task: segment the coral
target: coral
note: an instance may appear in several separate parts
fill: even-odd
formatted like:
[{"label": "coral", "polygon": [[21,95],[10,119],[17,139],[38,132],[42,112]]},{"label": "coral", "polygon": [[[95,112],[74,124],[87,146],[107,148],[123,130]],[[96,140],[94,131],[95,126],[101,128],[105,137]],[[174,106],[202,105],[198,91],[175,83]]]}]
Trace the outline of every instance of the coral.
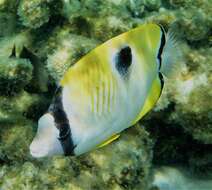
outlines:
[{"label": "coral", "polygon": [[95,16],[99,11],[102,4],[100,1],[96,0],[90,0],[86,1],[86,0],[81,1],[75,0],[63,0],[63,11],[64,13],[70,20],[77,17],[82,16],[86,17],[87,16]]},{"label": "coral", "polygon": [[18,33],[15,33],[9,36],[5,36],[4,38],[0,38],[0,47],[1,45],[0,52],[0,56],[6,57],[10,57],[13,51],[14,51],[16,57],[20,57],[20,55],[23,49],[23,47],[29,47],[32,41],[32,37],[28,31],[22,31]]},{"label": "coral", "polygon": [[32,65],[31,65],[29,60],[25,59],[14,58],[0,57],[0,90],[1,94],[5,94],[5,95],[17,93],[18,92],[26,86],[30,81],[32,77]]},{"label": "coral", "polygon": [[184,55],[182,61],[183,62],[181,72],[177,78],[173,79],[165,80],[164,90],[160,100],[153,112],[146,119],[145,125],[146,125],[156,141],[154,152],[154,162],[157,164],[174,164],[178,163],[189,165],[190,170],[195,171],[195,173],[200,173],[206,176],[206,174],[211,176],[211,153],[210,148],[212,141],[212,133],[211,128],[212,120],[211,113],[212,107],[210,101],[212,97],[211,82],[211,68],[210,66],[212,62],[211,52],[211,48],[203,48],[196,50],[190,48],[190,47],[181,44],[181,50]]},{"label": "coral", "polygon": [[[190,10],[193,10],[189,12],[189,15],[186,11],[182,12],[182,15],[180,15],[181,19],[179,19],[179,27],[182,28],[182,32],[184,33],[186,39],[190,41],[198,41],[202,40],[206,38],[211,26],[212,22],[211,16],[210,9],[196,9],[196,7]],[[204,24],[199,24],[200,22]],[[192,23],[191,21],[192,19]]]},{"label": "coral", "polygon": [[[175,108],[174,112],[170,114],[170,118],[169,119],[170,123],[175,122],[179,123],[185,130],[187,132],[191,134],[195,139],[203,141],[205,143],[212,143],[212,132],[210,127],[212,122],[211,112],[212,108],[210,101],[212,97],[212,91],[210,85],[212,81],[210,74],[211,72],[210,65],[212,62],[211,52],[211,48],[196,51],[192,50],[187,50],[186,49],[187,53],[184,59],[185,64],[187,64],[185,71],[179,76],[177,80],[167,83],[167,88],[170,91],[165,93],[168,97],[168,102],[175,102]],[[162,99],[167,99],[164,97]]]},{"label": "coral", "polygon": [[17,8],[18,4],[19,1],[15,0],[9,0],[11,1],[5,0],[0,0],[0,10],[5,10],[3,11],[11,12],[15,13]]},{"label": "coral", "polygon": [[185,38],[189,41],[198,41],[202,40],[207,39],[212,23],[212,16],[210,2],[209,0],[205,0],[203,1],[170,1],[171,5],[184,6],[180,10],[176,9],[176,14],[178,17],[178,21],[179,27]]},{"label": "coral", "polygon": [[[32,77],[33,67],[29,59],[22,58],[20,57],[23,49],[26,45],[27,48],[31,42],[31,38],[28,32],[22,32],[20,33],[15,33],[3,38],[0,38],[0,47],[1,45],[0,52],[0,89],[1,95],[11,95],[20,91],[31,81]],[[3,33],[10,32],[3,29]],[[9,24],[8,29],[8,30],[12,29]]]},{"label": "coral", "polygon": [[9,123],[13,121],[18,120],[19,117],[25,116],[32,119],[38,119],[41,114],[43,114],[39,112],[44,112],[47,110],[49,102],[48,98],[46,98],[40,95],[35,94],[31,94],[25,91],[21,91],[20,93],[16,94],[16,96],[6,97],[8,96],[0,96],[0,121],[9,122]]},{"label": "coral", "polygon": [[24,26],[31,28],[38,28],[44,24],[44,23],[48,22],[50,15],[49,2],[50,4],[51,0],[35,0],[29,1],[25,0],[21,0],[19,4],[18,11],[18,15],[20,16],[20,20],[21,20]]},{"label": "coral", "polygon": [[[205,84],[201,85],[200,85],[189,94],[189,98],[188,102],[176,105],[176,112],[172,114],[171,119],[172,120],[178,120],[180,124],[184,127],[185,131],[186,131],[191,134],[196,139],[208,144],[212,144],[212,131],[211,127],[212,121],[212,111],[211,113],[212,107],[210,101],[212,97],[212,93],[210,85],[209,84],[203,85]],[[201,78],[197,78],[196,80],[201,80]],[[198,81],[193,81],[196,82]]]},{"label": "coral", "polygon": [[0,38],[3,37],[13,34],[16,29],[16,18],[15,14],[2,11],[0,11]]},{"label": "coral", "polygon": [[[145,8],[144,3],[147,3],[141,0],[134,0],[130,1],[128,0],[124,0],[122,1],[118,4],[119,8],[121,6],[123,6],[124,9],[124,5],[126,6],[130,14],[134,17],[139,17],[143,15],[145,11],[144,10]],[[114,1],[113,3],[115,3]]]},{"label": "coral", "polygon": [[[116,35],[128,30],[133,26],[134,21],[131,16],[131,14],[136,14],[140,15],[141,10],[136,5],[141,3],[136,1],[131,2],[125,1],[121,2],[109,1],[102,1],[92,0],[90,1],[64,1],[63,8],[63,12],[64,16],[68,19],[71,25],[77,25],[81,30],[84,29],[87,31],[87,34],[98,39],[98,40],[105,41]],[[135,10],[132,12],[133,7],[140,10]]]},{"label": "coral", "polygon": [[150,10],[158,10],[160,8],[161,4],[161,0],[144,0],[144,4],[147,9]]},{"label": "coral", "polygon": [[22,91],[14,96],[2,96],[2,92],[0,98],[0,142],[1,140],[0,149],[0,166],[1,164],[1,159],[5,162],[11,162],[16,161],[18,162],[25,159],[25,158],[29,157],[29,154],[25,154],[29,152],[28,146],[32,139],[34,132],[33,133],[36,124],[33,120],[37,120],[41,115],[41,114],[47,110],[49,104],[49,100],[42,95],[32,94],[25,91]]},{"label": "coral", "polygon": [[134,23],[127,18],[124,20],[122,19],[116,15],[109,15],[111,16],[107,16],[105,20],[99,19],[93,19],[92,22],[89,23],[91,27],[91,32],[98,40],[105,41],[111,38],[132,28],[133,24]]},{"label": "coral", "polygon": [[[23,153],[28,147],[29,139],[31,138],[31,134],[27,134],[31,129],[31,127],[24,125],[21,127],[17,125],[2,134],[2,141],[8,145],[1,148],[9,160],[14,155],[16,159],[12,158],[15,162],[15,167],[12,167],[6,164],[0,168],[0,185],[1,189],[12,189],[16,188],[17,190],[25,188],[38,189],[42,188],[47,189],[118,189],[135,189],[146,190],[148,186],[150,186],[149,180],[152,154],[150,150],[151,150],[152,143],[144,129],[139,126],[130,130],[121,136],[119,140],[110,145],[92,152],[86,155],[77,158],[57,157],[47,158],[36,161],[29,158],[27,152]],[[10,148],[14,148],[14,141],[18,141],[18,147],[21,146],[21,150],[16,148],[13,152],[9,152]],[[24,154],[24,160],[21,159]]]},{"label": "coral", "polygon": [[61,30],[55,32],[55,34],[49,41],[49,45],[48,49],[52,50],[53,48],[53,53],[49,53],[47,61],[47,69],[51,76],[57,81],[60,79],[68,68],[75,63],[78,59],[84,55],[89,51],[94,48],[95,48],[98,43],[98,41],[74,34],[70,34],[69,31]]},{"label": "coral", "polygon": [[26,154],[28,151],[28,145],[33,136],[33,126],[35,126],[32,121],[27,120],[24,118],[19,117],[15,116],[14,119],[9,122],[6,122],[3,120],[0,121],[0,137],[1,141],[0,148],[0,160],[4,162],[21,161],[26,160],[28,155]]},{"label": "coral", "polygon": [[[8,93],[9,88],[12,93],[16,89],[23,88],[27,83],[31,82],[30,88],[39,91],[43,91],[43,92],[47,91],[47,85],[48,75],[44,65],[40,58],[31,51],[36,51],[36,47],[32,47],[31,44],[33,40],[33,36],[30,32],[26,31],[20,31],[22,32],[12,34],[4,38],[0,39],[0,47],[1,45],[0,54],[1,59],[0,61],[1,65],[2,79],[1,84],[5,83],[5,86],[1,86],[2,90],[0,91],[5,91],[4,94]],[[12,70],[17,72],[11,75]],[[6,72],[10,72],[10,76],[6,73]]]}]

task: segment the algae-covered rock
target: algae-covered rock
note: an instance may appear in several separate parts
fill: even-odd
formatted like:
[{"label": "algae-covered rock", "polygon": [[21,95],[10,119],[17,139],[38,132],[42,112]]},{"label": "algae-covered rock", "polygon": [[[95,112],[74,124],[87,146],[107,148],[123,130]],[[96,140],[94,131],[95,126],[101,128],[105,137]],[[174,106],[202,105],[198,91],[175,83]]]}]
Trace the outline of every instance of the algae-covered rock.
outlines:
[{"label": "algae-covered rock", "polygon": [[[195,6],[190,13],[189,11],[189,14],[184,11],[185,12],[182,12],[181,18],[179,24],[187,40],[192,41],[197,41],[207,39],[212,23],[212,18],[211,20],[212,13],[211,15],[211,11],[208,7],[208,11],[205,7],[205,9],[200,9],[202,8],[197,9]],[[199,24],[200,22],[204,24]],[[191,21],[192,19],[192,23]]]},{"label": "algae-covered rock", "polygon": [[0,89],[1,95],[8,95],[13,94],[18,92],[26,86],[30,81],[32,77],[32,72],[33,68],[29,60],[26,59],[14,58],[0,57]]},{"label": "algae-covered rock", "polygon": [[182,68],[182,73],[175,79],[167,80],[163,94],[160,101],[158,105],[155,109],[160,111],[164,109],[165,111],[171,103],[174,103],[174,110],[170,114],[168,120],[169,123],[177,123],[183,127],[186,132],[191,134],[194,139],[202,141],[203,143],[210,144],[212,143],[212,133],[211,129],[212,119],[211,114],[212,106],[210,103],[212,96],[211,84],[212,80],[211,75],[211,69],[210,65],[212,64],[211,48],[201,49],[198,51],[185,48],[182,48],[185,54],[183,61],[184,61],[184,68]]},{"label": "algae-covered rock", "polygon": [[18,5],[19,1],[15,0],[9,0],[11,1],[5,0],[0,0],[0,10],[2,10],[15,13]]},{"label": "algae-covered rock", "polygon": [[0,159],[3,163],[12,162],[20,162],[26,160],[29,155],[25,153],[29,152],[28,151],[28,146],[33,136],[33,127],[36,124],[31,121],[24,118],[19,117],[19,119],[17,116],[13,118],[16,120],[12,120],[9,122],[7,122],[3,120],[0,121],[0,137],[1,141],[0,148]]},{"label": "algae-covered rock", "polygon": [[211,129],[212,121],[211,112],[212,108],[211,101],[212,96],[211,83],[211,69],[210,65],[212,65],[211,48],[198,49],[198,50],[191,49],[187,46],[181,44],[181,50],[184,55],[182,62],[183,62],[181,72],[177,78],[166,80],[163,92],[160,100],[152,113],[146,119],[146,123],[153,136],[156,141],[154,153],[155,157],[154,162],[157,164],[163,164],[167,163],[172,164],[181,163],[188,165],[191,170],[202,174],[211,176],[212,172],[210,165],[211,165],[211,153],[212,133]]},{"label": "algae-covered rock", "polygon": [[[47,189],[83,189],[134,189],[147,190],[150,185],[150,181],[149,178],[151,175],[150,171],[152,155],[151,148],[152,144],[147,132],[140,126],[129,130],[121,136],[119,140],[106,147],[97,150],[80,157],[75,158],[59,157],[46,158],[36,161],[28,158],[28,151],[22,152],[24,150],[28,147],[28,143],[27,139],[31,139],[31,135],[26,134],[31,128],[27,126],[18,127],[18,123],[15,127],[12,127],[13,131],[8,130],[7,134],[12,134],[1,137],[5,137],[1,140],[8,145],[3,149],[8,151],[4,152],[9,159],[17,153],[18,153],[19,157],[17,156],[15,165],[12,167],[6,164],[0,168],[0,185],[1,189],[8,189],[6,190],[15,189],[38,189],[42,188]],[[17,143],[22,146],[22,150],[13,150],[13,152],[8,152],[9,149],[13,148],[13,142],[18,140],[23,133],[24,137]],[[28,160],[23,163],[22,157],[24,153],[24,160]]]},{"label": "algae-covered rock", "polygon": [[[63,10],[62,14],[66,17],[71,25],[75,27],[77,26],[76,31],[80,29],[81,31],[84,30],[86,31],[87,35],[94,37],[101,41],[105,41],[119,34],[128,30],[132,27],[134,23],[134,19],[132,18],[132,14],[141,14],[142,10],[140,7],[141,1],[132,1],[131,3],[128,1],[100,1],[96,0],[86,1],[79,1],[63,1]],[[138,8],[140,10],[134,10]]]},{"label": "algae-covered rock", "polygon": [[158,10],[161,5],[161,0],[144,0],[144,4],[148,10]]},{"label": "algae-covered rock", "polygon": [[54,36],[49,40],[49,46],[48,48],[50,53],[48,54],[47,65],[47,69],[51,76],[51,77],[57,81],[59,81],[64,74],[66,70],[85,54],[97,46],[98,42],[99,41],[91,39],[78,35],[74,34],[70,34],[69,31],[61,30],[57,31],[56,31]]},{"label": "algae-covered rock", "polygon": [[16,15],[14,13],[10,13],[2,11],[0,11],[0,38],[3,37],[13,34],[16,29],[16,24],[17,26],[16,19]]},{"label": "algae-covered rock", "polygon": [[198,41],[206,39],[210,36],[210,32],[212,24],[212,19],[211,4],[210,0],[198,1],[183,1],[185,0],[180,1],[170,0],[170,4],[175,7],[177,6],[181,6],[180,10],[179,8],[175,10],[177,17],[178,15],[178,19],[177,21],[185,38],[189,41]]},{"label": "algae-covered rock", "polygon": [[10,57],[11,55],[15,57],[20,57],[20,55],[24,47],[29,47],[31,45],[32,41],[32,37],[28,31],[20,31],[20,32],[12,34],[13,35],[5,36],[4,38],[0,38],[0,56],[5,57]]},{"label": "algae-covered rock", "polygon": [[32,1],[25,0],[21,0],[19,4],[18,10],[18,14],[20,17],[20,19],[24,25],[30,28],[37,28],[41,26],[45,23],[48,22],[50,15],[49,5],[50,1],[48,0],[30,0]]},{"label": "algae-covered rock", "polygon": [[100,9],[103,4],[103,2],[96,0],[84,0],[80,1],[76,0],[63,0],[63,11],[65,16],[67,16],[70,20],[70,22],[72,18],[75,18],[81,16],[95,16],[97,12],[98,15]]},{"label": "algae-covered rock", "polygon": [[29,118],[37,120],[42,114],[42,112],[44,112],[47,110],[50,100],[42,95],[35,94],[31,94],[27,92],[22,90],[21,92],[15,94],[15,96],[9,96],[11,97],[1,95],[0,98],[0,121],[11,122],[21,117],[23,120],[22,116],[25,116]]}]

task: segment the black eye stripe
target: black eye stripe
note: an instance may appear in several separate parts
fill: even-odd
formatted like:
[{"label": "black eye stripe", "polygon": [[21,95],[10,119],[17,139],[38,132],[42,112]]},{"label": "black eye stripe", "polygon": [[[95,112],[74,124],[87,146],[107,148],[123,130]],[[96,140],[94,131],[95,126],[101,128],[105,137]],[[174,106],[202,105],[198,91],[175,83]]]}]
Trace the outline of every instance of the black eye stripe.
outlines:
[{"label": "black eye stripe", "polygon": [[165,37],[165,32],[163,28],[161,28],[163,27],[159,25],[161,29],[162,33],[161,39],[160,46],[157,57],[159,61],[159,70],[161,68],[161,64],[162,60],[161,56],[165,45],[165,40],[166,42]]},{"label": "black eye stripe", "polygon": [[132,54],[131,49],[128,45],[127,47],[122,48],[119,53],[118,53],[116,58],[115,61],[115,66],[118,71],[121,75],[126,75],[130,66],[132,63]]},{"label": "black eye stripe", "polygon": [[48,112],[54,117],[54,121],[56,126],[59,131],[59,136],[58,140],[59,140],[63,149],[64,153],[66,156],[75,154],[74,153],[73,151],[75,147],[75,146],[73,143],[72,136],[69,124],[69,121],[63,107],[62,96],[62,87],[58,87],[55,93],[55,96],[52,103],[49,108]]}]

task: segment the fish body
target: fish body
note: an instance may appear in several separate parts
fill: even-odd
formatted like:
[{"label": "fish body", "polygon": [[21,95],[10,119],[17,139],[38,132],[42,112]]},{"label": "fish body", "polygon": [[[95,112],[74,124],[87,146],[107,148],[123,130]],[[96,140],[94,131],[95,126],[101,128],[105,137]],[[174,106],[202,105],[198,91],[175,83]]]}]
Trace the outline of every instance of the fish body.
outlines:
[{"label": "fish body", "polygon": [[[59,92],[57,92],[48,112],[41,117],[39,121],[37,134],[30,147],[31,153],[34,157],[39,157],[65,153],[65,155],[80,155],[98,147],[101,147],[116,139],[123,130],[133,125],[140,119],[155,105],[161,94],[163,86],[163,70],[171,59],[167,57],[169,54],[165,44],[168,43],[165,33],[161,26],[154,24],[145,24],[111,39],[96,48],[82,58],[75,64],[67,70],[60,82]],[[164,48],[166,50],[166,57],[162,57]],[[162,59],[166,60],[164,67]],[[41,148],[40,144],[47,144]]]}]

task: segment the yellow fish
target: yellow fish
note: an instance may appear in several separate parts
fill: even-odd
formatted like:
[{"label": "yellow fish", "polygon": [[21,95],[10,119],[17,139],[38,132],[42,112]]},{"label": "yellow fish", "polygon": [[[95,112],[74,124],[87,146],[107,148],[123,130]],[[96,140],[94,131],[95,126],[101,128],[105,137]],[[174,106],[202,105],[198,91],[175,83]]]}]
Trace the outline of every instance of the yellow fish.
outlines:
[{"label": "yellow fish", "polygon": [[125,129],[133,125],[145,115],[155,105],[161,94],[164,82],[163,75],[166,75],[173,66],[176,59],[175,53],[175,41],[170,34],[166,34],[163,28],[156,24],[145,24],[138,27],[111,39],[96,48],[82,58],[74,65],[68,69],[60,82],[60,86],[57,90],[53,101],[47,113],[42,116],[39,120],[37,133],[30,146],[30,151],[32,156],[37,157],[49,156],[57,154],[74,155],[80,155],[93,149],[104,146],[109,143],[118,138],[121,132]]}]

